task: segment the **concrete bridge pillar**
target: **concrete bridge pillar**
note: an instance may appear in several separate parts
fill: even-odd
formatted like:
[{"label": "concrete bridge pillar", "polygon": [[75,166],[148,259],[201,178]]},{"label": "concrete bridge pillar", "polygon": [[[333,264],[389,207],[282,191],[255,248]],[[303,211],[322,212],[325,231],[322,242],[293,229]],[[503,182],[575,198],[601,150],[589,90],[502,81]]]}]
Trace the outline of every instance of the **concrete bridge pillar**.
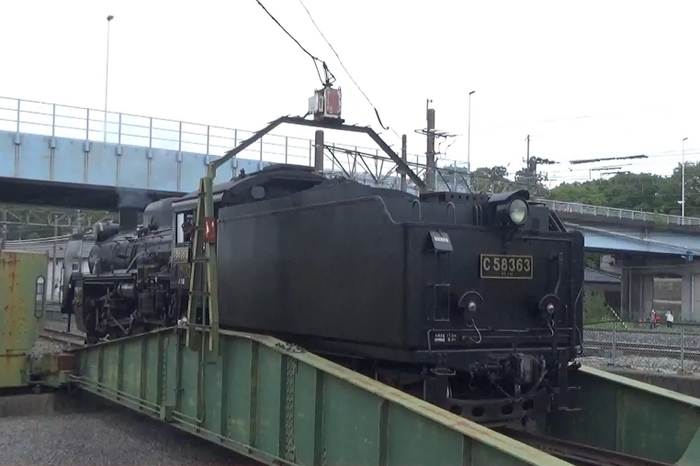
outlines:
[{"label": "concrete bridge pillar", "polygon": [[682,308],[680,316],[675,316],[677,321],[696,322],[700,320],[700,267],[687,268],[682,277],[682,293],[681,291]]},{"label": "concrete bridge pillar", "polygon": [[638,270],[623,267],[622,274],[621,306],[622,314],[622,319],[630,321],[635,321],[641,318],[648,318],[653,305],[653,290],[654,288],[653,275],[647,275]]},{"label": "concrete bridge pillar", "polygon": [[692,275],[691,286],[691,304],[689,320],[692,322],[696,322],[700,321],[700,271],[698,271]]},{"label": "concrete bridge pillar", "polygon": [[624,320],[631,320],[631,307],[630,292],[632,288],[631,277],[631,271],[628,269],[623,269],[622,273],[621,282],[621,318]]},{"label": "concrete bridge pillar", "polygon": [[637,318],[647,317],[650,313],[652,308],[654,308],[654,275],[640,274],[641,290],[641,301],[638,313]]},{"label": "concrete bridge pillar", "polygon": [[632,269],[624,268],[622,276],[622,291],[621,302],[622,318],[625,320],[636,320],[638,317],[638,310],[640,303],[640,286],[638,274],[637,276]]},{"label": "concrete bridge pillar", "polygon": [[[674,309],[674,316],[677,322],[700,322],[700,260],[695,263],[686,261],[668,260],[644,261],[639,260],[622,264],[621,303],[622,319],[633,321],[642,318],[649,318],[652,307],[662,314],[665,309]],[[667,279],[680,279],[680,291],[669,294],[669,290],[662,283],[657,291],[659,295],[655,296],[655,277]]]}]

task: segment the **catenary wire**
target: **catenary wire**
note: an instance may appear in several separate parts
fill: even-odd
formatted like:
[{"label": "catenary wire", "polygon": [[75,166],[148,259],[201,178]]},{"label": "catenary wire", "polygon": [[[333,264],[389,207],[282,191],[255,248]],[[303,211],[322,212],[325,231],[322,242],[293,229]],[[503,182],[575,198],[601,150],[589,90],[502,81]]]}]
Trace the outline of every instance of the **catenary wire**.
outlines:
[{"label": "catenary wire", "polygon": [[[306,48],[302,46],[300,42],[289,32],[282,25],[267,9],[261,2],[260,0],[255,0],[257,3],[267,14],[289,37],[313,60],[316,71],[320,80],[324,86],[335,80],[335,78],[332,74],[327,67],[325,62],[321,60],[317,57],[310,53]],[[318,68],[318,62],[321,62],[325,72],[327,76],[325,81],[321,76],[320,72]],[[328,76],[330,74],[330,79]]]},{"label": "catenary wire", "polygon": [[[312,59],[319,78],[323,85],[328,85],[331,81],[330,76],[334,81],[335,78],[327,67],[326,63],[315,56],[308,51],[267,9],[260,0],[255,1],[265,12],[302,50],[305,53]],[[373,109],[379,123],[383,129],[390,130],[398,137],[396,131],[391,128],[384,126],[378,111],[376,107],[351,75],[339,55],[335,49],[323,33],[303,1],[299,0],[299,2],[304,9],[312,23],[318,32],[337,58],[339,63],[353,83]],[[596,118],[614,116],[615,112],[611,114],[593,115],[584,115],[558,119],[559,118],[542,120],[541,123],[592,118]],[[326,74],[326,80],[323,79],[318,68],[317,62],[321,62]],[[650,157],[661,158],[671,156],[657,153]],[[581,178],[587,178],[583,172]],[[572,172],[568,174],[573,176],[578,179]],[[561,161],[557,163],[566,163],[566,161]],[[690,152],[685,155],[692,155]],[[556,171],[551,174],[558,174]]]},{"label": "catenary wire", "polygon": [[398,138],[398,134],[392,129],[383,125],[378,111],[376,107],[357,83],[343,63],[339,55],[320,29],[316,23],[308,9],[305,5],[302,0],[299,0],[299,2],[306,12],[314,26],[336,57],[339,63],[348,76],[373,109],[380,125],[385,130],[391,130]]}]

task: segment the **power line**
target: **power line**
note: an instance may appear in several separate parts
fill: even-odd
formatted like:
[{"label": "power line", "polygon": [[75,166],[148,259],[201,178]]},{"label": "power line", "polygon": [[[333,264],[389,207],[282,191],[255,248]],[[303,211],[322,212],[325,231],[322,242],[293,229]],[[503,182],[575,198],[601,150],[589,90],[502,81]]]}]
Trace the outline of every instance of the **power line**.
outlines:
[{"label": "power line", "polygon": [[[495,129],[513,128],[550,123],[556,123],[579,120],[592,120],[604,118],[623,118],[630,114],[632,114],[645,121],[661,119],[680,118],[684,116],[679,113],[672,113],[660,114],[653,108],[646,108],[642,109],[630,110],[597,114],[566,116],[541,120],[525,121],[487,126],[484,128],[491,128],[493,130],[483,131],[478,134],[489,134],[498,133]],[[654,111],[654,115],[650,117],[643,117],[639,115],[650,113]]]},{"label": "power line", "polygon": [[[329,70],[325,62],[321,60],[312,54],[305,48],[301,44],[294,36],[285,29],[282,25],[267,9],[261,2],[260,0],[255,0],[258,4],[268,15],[290,38],[312,59],[319,78],[324,86],[329,85],[333,81],[335,81],[335,77],[333,75]],[[318,68],[317,62],[321,62],[326,76],[325,81],[321,76],[320,72]]]},{"label": "power line", "polygon": [[381,127],[385,130],[392,130],[398,138],[398,134],[394,130],[384,126],[382,122],[379,114],[377,109],[368,97],[360,87],[351,75],[343,63],[339,55],[320,29],[316,23],[308,9],[305,5],[302,0],[299,0],[299,2],[306,12],[314,26],[336,57],[341,66],[360,92],[365,98],[370,105],[374,110],[379,123]]}]

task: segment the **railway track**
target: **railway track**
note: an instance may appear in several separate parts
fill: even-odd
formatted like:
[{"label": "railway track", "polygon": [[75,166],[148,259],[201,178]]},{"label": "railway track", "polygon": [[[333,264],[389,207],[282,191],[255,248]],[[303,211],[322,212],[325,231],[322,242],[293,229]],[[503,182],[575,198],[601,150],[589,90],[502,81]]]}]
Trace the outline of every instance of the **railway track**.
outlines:
[{"label": "railway track", "polygon": [[70,347],[80,347],[84,346],[84,340],[80,336],[67,332],[46,328],[42,330],[40,335],[40,339],[57,343],[67,344]]},{"label": "railway track", "polygon": [[496,430],[518,441],[526,444],[578,466],[673,466],[668,463],[638,457],[577,443],[505,428],[501,428]]}]

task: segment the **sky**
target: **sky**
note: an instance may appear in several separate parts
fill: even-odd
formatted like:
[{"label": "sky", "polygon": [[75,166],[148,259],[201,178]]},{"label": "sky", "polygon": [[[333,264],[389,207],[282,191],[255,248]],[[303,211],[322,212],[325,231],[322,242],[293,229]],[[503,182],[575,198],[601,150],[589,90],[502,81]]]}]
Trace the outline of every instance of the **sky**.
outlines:
[{"label": "sky", "polygon": [[[467,165],[467,128],[471,127],[471,167],[506,165],[511,173],[522,167],[530,134],[530,155],[561,162],[541,168],[557,183],[597,177],[609,167],[668,175],[681,160],[684,137],[686,160],[700,161],[700,66],[698,62],[700,3],[689,1],[628,1],[602,2],[433,0],[429,2],[386,0],[302,0],[349,72],[349,76],[310,20],[300,0],[260,0],[267,9],[311,53],[326,62],[343,92],[343,116],[348,124],[371,125],[395,149],[401,144],[398,135],[407,134],[409,153],[424,154],[426,142],[416,131],[425,127],[426,99],[435,108],[437,129],[457,136],[442,145],[439,159]],[[0,74],[0,96],[102,109],[105,95],[107,15],[114,15],[109,34],[109,110],[252,131],[283,115],[304,115],[313,90],[321,86],[311,59],[267,15],[255,0],[179,2],[119,0],[28,0],[4,4],[0,21],[0,55],[5,66]],[[570,166],[569,160],[637,155],[649,155],[647,159]],[[326,140],[376,148],[369,138],[327,133]],[[313,138],[313,129],[285,126],[274,133]],[[387,130],[381,130],[372,106],[376,107]],[[353,78],[372,103],[367,101],[352,80]],[[470,117],[468,93],[472,90]]]}]

